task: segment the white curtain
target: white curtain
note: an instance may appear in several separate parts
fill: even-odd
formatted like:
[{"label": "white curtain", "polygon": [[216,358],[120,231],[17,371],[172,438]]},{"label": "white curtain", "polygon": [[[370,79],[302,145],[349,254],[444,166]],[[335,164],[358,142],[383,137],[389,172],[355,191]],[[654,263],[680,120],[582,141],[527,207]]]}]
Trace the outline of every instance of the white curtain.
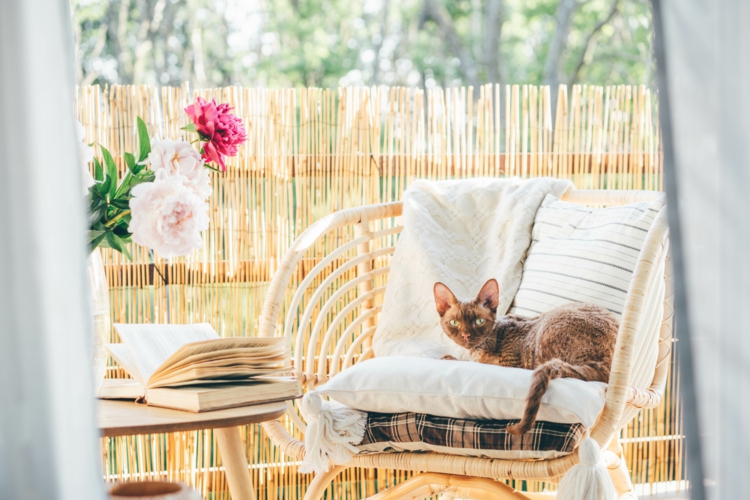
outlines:
[{"label": "white curtain", "polygon": [[0,499],[104,499],[94,414],[93,386],[89,360],[91,330],[85,276],[84,216],[80,169],[73,125],[73,59],[68,0],[0,0]]},{"label": "white curtain", "polygon": [[681,222],[686,284],[687,311],[690,322],[696,392],[707,498],[727,500],[750,499],[750,28],[750,2],[741,0],[660,0],[663,19],[667,86],[670,102],[675,158],[675,173],[678,198],[677,208]]}]

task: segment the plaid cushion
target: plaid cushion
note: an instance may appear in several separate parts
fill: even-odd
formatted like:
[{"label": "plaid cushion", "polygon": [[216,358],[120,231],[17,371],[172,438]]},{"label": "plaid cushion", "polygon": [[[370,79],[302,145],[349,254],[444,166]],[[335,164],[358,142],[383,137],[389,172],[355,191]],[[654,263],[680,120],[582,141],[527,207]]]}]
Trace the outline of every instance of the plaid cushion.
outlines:
[{"label": "plaid cushion", "polygon": [[522,436],[511,435],[506,432],[506,426],[519,422],[516,420],[507,420],[487,421],[450,418],[409,412],[391,414],[369,413],[365,434],[360,446],[378,443],[413,443],[418,442],[438,446],[463,449],[494,451],[543,452],[571,453],[586,431],[582,423],[566,424],[542,421],[537,421],[531,430]]}]

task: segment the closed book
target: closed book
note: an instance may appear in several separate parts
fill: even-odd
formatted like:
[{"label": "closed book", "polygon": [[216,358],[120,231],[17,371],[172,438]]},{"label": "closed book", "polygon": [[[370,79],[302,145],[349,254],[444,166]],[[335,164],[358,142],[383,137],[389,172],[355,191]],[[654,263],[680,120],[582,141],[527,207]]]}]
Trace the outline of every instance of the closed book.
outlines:
[{"label": "closed book", "polygon": [[137,380],[131,379],[104,379],[101,384],[98,392],[97,397],[103,399],[115,399],[134,400],[143,396],[144,392],[142,385]]},{"label": "closed book", "polygon": [[179,387],[163,387],[147,390],[146,399],[150,405],[194,412],[202,412],[256,404],[260,404],[293,399],[301,396],[301,385],[297,379],[284,379],[280,378],[276,380],[263,380],[249,381],[233,384],[209,384],[191,385]]}]

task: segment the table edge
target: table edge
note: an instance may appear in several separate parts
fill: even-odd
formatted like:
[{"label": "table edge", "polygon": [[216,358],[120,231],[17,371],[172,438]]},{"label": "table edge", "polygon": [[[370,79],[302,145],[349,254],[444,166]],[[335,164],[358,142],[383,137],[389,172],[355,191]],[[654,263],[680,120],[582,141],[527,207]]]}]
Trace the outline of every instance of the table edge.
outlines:
[{"label": "table edge", "polygon": [[[275,411],[253,415],[247,415],[232,417],[223,417],[198,421],[158,424],[151,424],[147,426],[125,426],[119,427],[99,428],[101,437],[113,437],[135,435],[157,434],[232,427],[256,424],[279,419],[282,416],[289,410],[284,406]],[[212,412],[204,412],[208,415]]]}]

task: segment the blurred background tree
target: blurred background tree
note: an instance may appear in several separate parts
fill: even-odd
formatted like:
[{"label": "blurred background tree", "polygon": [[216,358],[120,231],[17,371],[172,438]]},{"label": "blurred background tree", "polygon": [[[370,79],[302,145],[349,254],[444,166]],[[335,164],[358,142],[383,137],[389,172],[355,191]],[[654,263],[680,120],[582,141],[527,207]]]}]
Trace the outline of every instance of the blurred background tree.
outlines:
[{"label": "blurred background tree", "polygon": [[488,83],[572,84],[644,84],[654,87],[650,0],[71,0],[80,84],[117,83],[176,85],[188,80],[195,87],[237,85],[277,87],[281,86],[398,85],[430,87]]}]

